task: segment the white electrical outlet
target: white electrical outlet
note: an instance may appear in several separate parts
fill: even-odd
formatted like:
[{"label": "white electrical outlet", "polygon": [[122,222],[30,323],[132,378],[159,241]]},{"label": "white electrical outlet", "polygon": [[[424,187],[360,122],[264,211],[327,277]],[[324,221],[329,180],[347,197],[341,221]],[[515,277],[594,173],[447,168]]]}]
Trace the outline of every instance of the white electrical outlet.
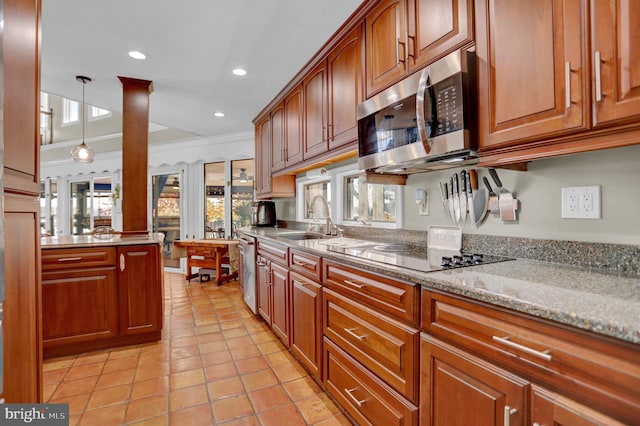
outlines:
[{"label": "white electrical outlet", "polygon": [[587,219],[601,219],[600,202],[600,186],[582,186],[580,187],[570,187],[562,188],[562,218]]}]

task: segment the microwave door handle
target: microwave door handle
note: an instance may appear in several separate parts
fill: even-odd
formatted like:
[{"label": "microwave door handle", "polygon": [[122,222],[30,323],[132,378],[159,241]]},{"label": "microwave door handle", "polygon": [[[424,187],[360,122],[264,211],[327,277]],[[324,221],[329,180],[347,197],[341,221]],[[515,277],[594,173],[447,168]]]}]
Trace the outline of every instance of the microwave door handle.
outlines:
[{"label": "microwave door handle", "polygon": [[416,96],[416,118],[419,135],[422,142],[425,148],[426,153],[429,154],[432,149],[432,142],[429,138],[426,129],[425,119],[424,102],[428,83],[430,78],[428,68],[422,71],[422,73],[419,81],[418,90]]}]

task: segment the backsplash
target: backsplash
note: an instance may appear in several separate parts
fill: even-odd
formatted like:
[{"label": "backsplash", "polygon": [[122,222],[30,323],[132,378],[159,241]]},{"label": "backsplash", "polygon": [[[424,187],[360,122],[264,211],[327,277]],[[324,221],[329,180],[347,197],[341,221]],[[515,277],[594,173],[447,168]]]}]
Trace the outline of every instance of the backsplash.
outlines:
[{"label": "backsplash", "polygon": [[[539,239],[500,236],[463,233],[462,248],[464,252],[474,252],[569,265],[588,268],[592,268],[606,272],[628,277],[640,277],[640,245],[634,245]],[[376,241],[391,243],[404,243],[427,246],[427,231],[399,229],[384,229],[372,227],[359,227],[341,226],[345,237],[369,239]],[[306,229],[307,223],[291,221],[279,221],[279,226],[285,228]]]}]

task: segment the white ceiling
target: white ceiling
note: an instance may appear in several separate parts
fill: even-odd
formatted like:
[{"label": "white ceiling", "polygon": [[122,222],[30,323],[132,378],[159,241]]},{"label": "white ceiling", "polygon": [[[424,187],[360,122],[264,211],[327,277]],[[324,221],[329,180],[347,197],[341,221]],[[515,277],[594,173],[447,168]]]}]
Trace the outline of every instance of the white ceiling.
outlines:
[{"label": "white ceiling", "polygon": [[[82,99],[82,86],[74,77],[82,74],[94,80],[86,86],[86,103],[114,111],[122,111],[122,88],[117,75],[153,81],[154,91],[150,98],[150,118],[152,122],[204,136],[211,136],[253,130],[251,120],[263,109],[359,5],[363,0],[132,0],[42,0],[42,91],[76,100]],[[128,50],[139,50],[147,55],[146,61],[134,61],[127,56]],[[230,72],[238,66],[248,70],[246,77],[236,77]],[[215,111],[225,112],[225,118],[213,117]]]}]

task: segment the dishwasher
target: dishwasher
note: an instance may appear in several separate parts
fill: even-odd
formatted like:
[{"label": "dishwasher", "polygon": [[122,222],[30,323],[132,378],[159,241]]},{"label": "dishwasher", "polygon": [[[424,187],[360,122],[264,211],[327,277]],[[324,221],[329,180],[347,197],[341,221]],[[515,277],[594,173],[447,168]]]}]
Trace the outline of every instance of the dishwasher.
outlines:
[{"label": "dishwasher", "polygon": [[243,297],[246,304],[254,314],[257,314],[257,299],[256,276],[256,239],[243,233],[239,238],[240,270],[240,284],[243,290]]}]

